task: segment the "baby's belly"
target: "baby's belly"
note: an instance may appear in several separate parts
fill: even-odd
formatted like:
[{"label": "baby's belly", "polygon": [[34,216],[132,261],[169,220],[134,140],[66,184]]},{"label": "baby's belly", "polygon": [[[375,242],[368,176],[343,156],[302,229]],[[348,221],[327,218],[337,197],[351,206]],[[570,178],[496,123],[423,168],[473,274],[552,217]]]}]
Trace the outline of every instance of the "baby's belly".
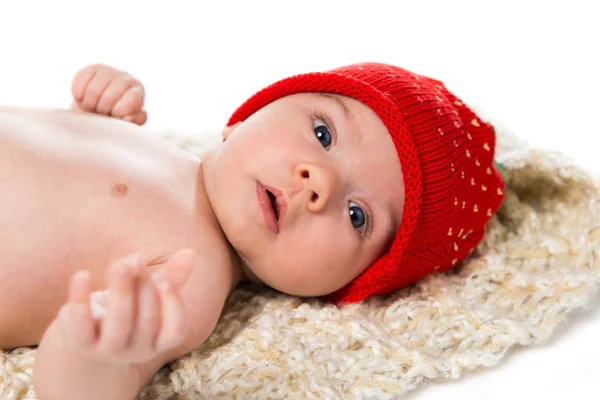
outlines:
[{"label": "baby's belly", "polygon": [[194,184],[183,171],[192,167],[195,161],[178,150],[169,148],[134,125],[95,116],[67,112],[29,111],[25,116],[0,110],[0,322],[13,321],[28,330],[38,331],[47,325],[66,298],[69,277],[78,269],[90,269],[95,287],[102,287],[106,267],[110,262],[131,252],[143,249],[150,255],[158,255],[172,246],[168,233],[181,232],[181,217],[194,208],[191,202]]}]

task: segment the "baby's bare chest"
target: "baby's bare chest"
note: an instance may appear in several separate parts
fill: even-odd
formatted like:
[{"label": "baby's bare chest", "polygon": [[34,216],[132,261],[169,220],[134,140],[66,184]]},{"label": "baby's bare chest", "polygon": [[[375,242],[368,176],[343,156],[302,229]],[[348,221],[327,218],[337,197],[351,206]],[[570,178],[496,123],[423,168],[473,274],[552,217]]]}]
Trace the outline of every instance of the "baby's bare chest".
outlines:
[{"label": "baby's bare chest", "polygon": [[3,115],[0,109],[0,230],[0,315],[12,309],[29,310],[27,314],[39,321],[48,321],[66,297],[69,277],[78,269],[90,269],[95,284],[101,287],[108,264],[116,258],[143,249],[149,257],[159,257],[191,243],[185,243],[191,236],[188,221],[192,219],[194,182],[184,176],[190,160],[180,160],[171,152],[162,150],[155,142],[136,141],[130,132],[118,132],[119,125],[111,125],[100,119],[48,120],[47,116],[24,118]]}]

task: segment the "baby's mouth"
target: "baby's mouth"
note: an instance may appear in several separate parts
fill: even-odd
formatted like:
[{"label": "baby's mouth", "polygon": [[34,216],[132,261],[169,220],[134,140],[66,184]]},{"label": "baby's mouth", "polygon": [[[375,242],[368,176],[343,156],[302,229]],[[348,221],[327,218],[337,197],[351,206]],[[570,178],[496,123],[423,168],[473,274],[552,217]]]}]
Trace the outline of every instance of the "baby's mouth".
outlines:
[{"label": "baby's mouth", "polygon": [[279,212],[279,207],[276,200],[276,196],[271,192],[268,190],[266,190],[267,193],[269,197],[273,211],[278,222],[279,221],[280,211]]}]

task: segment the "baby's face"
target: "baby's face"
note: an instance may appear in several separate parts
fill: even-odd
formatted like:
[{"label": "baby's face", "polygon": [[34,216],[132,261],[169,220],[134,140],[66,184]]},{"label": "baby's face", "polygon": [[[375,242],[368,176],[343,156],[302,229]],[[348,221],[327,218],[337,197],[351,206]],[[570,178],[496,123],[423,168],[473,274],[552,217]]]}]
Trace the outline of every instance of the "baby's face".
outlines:
[{"label": "baby's face", "polygon": [[[351,98],[335,95],[302,92],[282,98],[266,106],[225,134],[226,140],[220,147],[206,156],[203,161],[207,193],[223,231],[243,262],[245,273],[251,280],[260,281],[282,292],[302,296],[318,296],[328,294],[340,289],[360,274],[389,247],[400,225],[404,201],[404,184],[399,159],[388,131],[376,114],[364,104]],[[261,208],[261,192],[268,195],[263,188],[279,195],[279,205],[274,212],[278,223],[272,224]]]}]

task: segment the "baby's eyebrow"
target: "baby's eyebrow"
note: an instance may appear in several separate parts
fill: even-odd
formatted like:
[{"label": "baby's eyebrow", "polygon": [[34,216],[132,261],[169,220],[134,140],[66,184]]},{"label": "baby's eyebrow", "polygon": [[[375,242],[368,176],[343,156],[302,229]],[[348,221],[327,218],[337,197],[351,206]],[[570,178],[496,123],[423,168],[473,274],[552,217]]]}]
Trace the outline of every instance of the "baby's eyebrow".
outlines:
[{"label": "baby's eyebrow", "polygon": [[333,100],[337,105],[339,107],[342,109],[347,119],[350,120],[354,118],[354,116],[343,100],[339,96],[335,96],[328,93],[319,92],[318,94],[323,97],[327,98],[329,100]]},{"label": "baby's eyebrow", "polygon": [[338,107],[342,109],[348,123],[345,126],[349,128],[352,127],[351,129],[358,143],[363,143],[363,137],[361,132],[356,121],[352,112],[348,107],[342,97],[322,92],[317,93],[323,97],[330,101]]}]

